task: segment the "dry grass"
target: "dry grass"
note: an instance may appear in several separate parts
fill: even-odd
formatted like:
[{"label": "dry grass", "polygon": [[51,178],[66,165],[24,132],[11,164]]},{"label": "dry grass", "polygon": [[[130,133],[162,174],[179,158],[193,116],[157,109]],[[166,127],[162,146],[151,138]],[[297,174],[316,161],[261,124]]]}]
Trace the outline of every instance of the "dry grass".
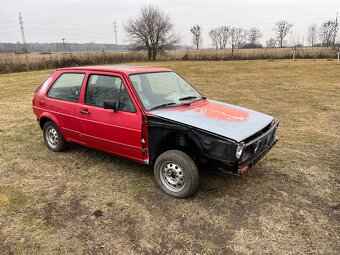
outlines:
[{"label": "dry grass", "polygon": [[[36,70],[41,70],[53,68],[73,66],[119,63],[137,61],[147,61],[147,55],[145,51],[100,51],[96,52],[79,52],[59,53],[41,54],[37,53],[25,54],[0,53],[0,73],[5,73]],[[202,61],[223,60],[244,60],[267,59],[292,59],[294,50],[290,48],[258,48],[256,49],[236,49],[233,54],[231,49],[217,50],[212,49],[206,50],[177,50],[167,51],[157,56],[161,60],[198,60]],[[302,59],[336,58],[336,53],[327,47],[323,47],[313,48],[307,47],[296,50],[295,58]]]},{"label": "dry grass", "polygon": [[63,67],[74,66],[90,65],[127,62],[147,60],[147,56],[145,52],[135,51],[100,51],[96,52],[79,52],[57,53],[42,54],[36,53],[21,54],[7,53],[0,53],[0,73],[20,72],[25,71],[40,70]]},{"label": "dry grass", "polygon": [[[231,49],[217,49],[202,50],[178,51],[170,51],[165,54],[169,59],[176,60],[180,59],[187,60],[203,60],[207,61],[216,60],[248,60],[271,59],[292,59],[294,51],[292,48],[258,48],[254,49],[235,49],[234,53],[232,53]],[[302,59],[332,58],[336,58],[336,53],[331,51],[331,49],[327,47],[307,47],[303,48],[296,49],[295,58]]]},{"label": "dry grass", "polygon": [[[40,71],[0,75],[0,254],[215,254],[339,254],[339,202],[340,124],[340,66],[333,61],[301,61],[170,62],[156,62],[152,65],[171,67],[190,81],[204,94],[212,98],[233,103],[271,114],[281,120],[279,133],[281,140],[276,146],[248,175],[241,177],[230,176],[217,172],[204,171],[201,176],[199,191],[195,197],[183,201],[164,195],[154,182],[152,171],[147,167],[113,156],[73,144],[66,153],[53,153],[46,148],[31,109],[32,91],[50,71]],[[104,215],[98,218],[92,214],[100,209]]]}]

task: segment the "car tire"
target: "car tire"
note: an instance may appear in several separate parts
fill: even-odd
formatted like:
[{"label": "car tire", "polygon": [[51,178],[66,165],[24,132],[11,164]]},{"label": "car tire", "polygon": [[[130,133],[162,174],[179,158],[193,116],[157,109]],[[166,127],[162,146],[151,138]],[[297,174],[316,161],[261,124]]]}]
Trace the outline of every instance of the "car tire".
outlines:
[{"label": "car tire", "polygon": [[49,122],[46,122],[43,128],[43,135],[45,143],[49,150],[56,152],[60,152],[66,150],[68,146],[67,142],[62,135],[56,124],[51,121],[47,121]]},{"label": "car tire", "polygon": [[187,154],[181,151],[177,150],[170,150],[161,154],[157,159],[154,166],[154,174],[156,181],[162,190],[169,195],[179,198],[185,198],[190,196],[194,194],[197,190],[199,182],[199,173],[195,163]]}]

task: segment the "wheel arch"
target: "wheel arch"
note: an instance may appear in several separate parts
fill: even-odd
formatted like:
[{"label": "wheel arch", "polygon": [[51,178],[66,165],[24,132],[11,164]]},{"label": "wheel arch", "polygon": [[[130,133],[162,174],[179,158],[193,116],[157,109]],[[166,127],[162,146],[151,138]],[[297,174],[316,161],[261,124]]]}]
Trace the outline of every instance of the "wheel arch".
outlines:
[{"label": "wheel arch", "polygon": [[203,148],[201,142],[192,129],[177,124],[161,121],[158,119],[152,118],[148,118],[148,135],[149,145],[148,143],[149,151],[149,164],[153,166],[155,162],[159,155],[166,151],[171,150],[179,150],[185,153],[189,156],[195,161],[200,157]]},{"label": "wheel arch", "polygon": [[46,122],[51,121],[56,124],[59,129],[60,130],[61,130],[59,121],[58,121],[56,117],[49,113],[45,113],[41,115],[39,119],[39,124],[41,129],[43,129],[43,128],[46,123]]},{"label": "wheel arch", "polygon": [[168,150],[179,150],[187,154],[195,161],[195,160],[198,156],[200,154],[200,150],[198,145],[197,144],[194,139],[192,139],[191,135],[187,133],[185,133],[173,131],[174,132],[168,132],[168,134],[160,139],[155,150],[156,152],[154,156],[155,160],[159,155]]}]

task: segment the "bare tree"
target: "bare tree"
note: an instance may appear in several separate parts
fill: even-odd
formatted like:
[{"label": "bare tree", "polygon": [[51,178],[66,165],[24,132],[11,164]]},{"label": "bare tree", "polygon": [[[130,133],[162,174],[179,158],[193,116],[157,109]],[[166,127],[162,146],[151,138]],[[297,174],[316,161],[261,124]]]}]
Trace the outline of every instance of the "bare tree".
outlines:
[{"label": "bare tree", "polygon": [[209,31],[209,37],[211,38],[213,46],[217,49],[219,49],[219,32],[218,34],[217,29],[213,29]]},{"label": "bare tree", "polygon": [[225,49],[228,41],[229,37],[230,28],[227,26],[223,26],[210,30],[209,35],[212,40],[213,44],[214,45],[216,49]]},{"label": "bare tree", "polygon": [[254,27],[253,27],[249,29],[247,35],[247,40],[249,44],[254,45],[257,43],[258,39],[262,37],[263,36],[261,32],[260,32],[258,28]]},{"label": "bare tree", "polygon": [[290,30],[293,26],[294,25],[285,20],[282,20],[277,22],[276,21],[274,30],[276,33],[276,35],[281,49],[283,46],[283,42],[285,37],[286,37]]},{"label": "bare tree", "polygon": [[148,59],[155,59],[158,53],[162,52],[169,49],[173,49],[174,45],[180,42],[179,36],[173,33],[174,26],[168,14],[166,14],[155,7],[150,5],[150,6],[142,8],[139,16],[136,19],[130,18],[128,22],[124,27],[124,28],[132,43],[135,49],[143,50],[147,50],[148,54]]},{"label": "bare tree", "polygon": [[270,39],[266,41],[266,47],[271,48],[275,48],[277,44],[277,40],[273,38],[270,38]]},{"label": "bare tree", "polygon": [[337,33],[338,35],[339,26],[338,22],[338,18],[337,16],[335,20],[330,20],[323,23],[322,24],[320,27],[319,32],[319,36],[323,46],[334,46],[336,41]]},{"label": "bare tree", "polygon": [[242,28],[234,28],[234,27],[230,29],[230,38],[232,50],[232,56],[233,56],[235,48],[236,48],[240,47],[243,43],[245,39],[247,34],[245,30]]},{"label": "bare tree", "polygon": [[201,35],[202,31],[202,27],[199,25],[195,25],[190,28],[190,32],[192,33],[193,37],[193,43],[197,50],[199,49],[202,43],[202,37]]},{"label": "bare tree", "polygon": [[300,40],[300,34],[297,34],[293,31],[291,31],[290,34],[290,46],[293,51],[293,60],[295,60],[296,55],[300,50],[303,54],[303,50],[302,48],[303,46]]},{"label": "bare tree", "polygon": [[318,30],[317,24],[313,23],[315,24],[311,24],[308,28],[307,33],[307,39],[310,46],[311,44],[312,48],[316,43],[317,36]]}]

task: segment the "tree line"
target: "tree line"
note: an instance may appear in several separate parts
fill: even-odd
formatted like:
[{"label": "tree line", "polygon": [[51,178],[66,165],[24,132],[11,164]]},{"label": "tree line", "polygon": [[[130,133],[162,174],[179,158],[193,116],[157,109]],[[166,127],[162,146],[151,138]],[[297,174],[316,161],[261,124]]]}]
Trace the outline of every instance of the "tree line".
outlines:
[{"label": "tree line", "polygon": [[0,52],[16,52],[18,53],[26,51],[29,52],[39,52],[43,53],[56,52],[64,52],[85,51],[98,51],[121,50],[129,50],[129,46],[127,45],[106,44],[88,43],[66,43],[68,42],[62,43],[27,43],[24,45],[18,42],[19,43],[0,43]]},{"label": "tree line", "polygon": [[[213,46],[217,49],[224,49],[230,44],[232,51],[236,48],[258,48],[263,46],[258,41],[263,35],[258,28],[253,27],[248,30],[243,28],[224,26],[220,26],[209,31],[209,36]],[[336,45],[336,40],[339,29],[338,17],[335,18],[337,19],[324,22],[319,26],[314,23],[309,26],[307,32],[307,39],[309,46],[316,47],[316,46],[331,47]],[[266,41],[266,45],[265,46],[270,48],[279,47],[279,48],[297,46],[294,44],[304,44],[296,36],[292,28],[295,26],[287,20],[282,20],[275,23],[273,29],[275,33],[273,37]],[[193,25],[190,30],[193,38],[193,46],[197,49],[201,48],[202,42],[202,27],[199,25]],[[284,41],[288,36],[290,41]]]},{"label": "tree line", "polygon": [[[181,37],[174,32],[174,25],[169,15],[160,10],[156,7],[150,5],[142,8],[139,16],[135,18],[131,18],[124,27],[126,33],[135,49],[142,50],[147,50],[149,59],[155,59],[157,55],[163,51],[174,48],[181,40]],[[258,48],[262,47],[258,40],[264,36],[259,29],[255,27],[248,29],[240,27],[221,26],[209,30],[209,37],[214,48],[219,49],[231,48],[232,56],[236,48]],[[318,46],[329,47],[338,52],[340,48],[336,41],[339,29],[338,17],[335,19],[324,22],[319,26],[313,24],[308,27],[307,36],[309,45],[314,47]],[[286,20],[282,20],[275,23],[273,29],[274,33],[273,37],[266,41],[265,46],[269,48],[280,47],[278,48],[291,47],[295,51],[297,47],[303,47],[300,36],[295,34],[293,30],[294,25]],[[198,50],[202,48],[202,26],[197,24],[190,27],[190,31],[192,38],[193,47]]]}]

